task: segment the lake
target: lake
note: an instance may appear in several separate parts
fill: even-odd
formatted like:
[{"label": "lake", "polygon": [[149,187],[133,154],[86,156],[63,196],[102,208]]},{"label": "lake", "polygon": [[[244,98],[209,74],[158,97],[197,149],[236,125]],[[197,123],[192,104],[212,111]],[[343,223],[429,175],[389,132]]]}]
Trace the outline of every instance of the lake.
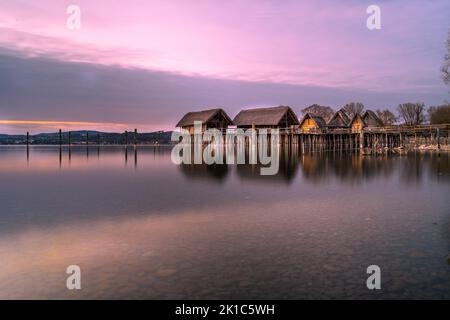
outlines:
[{"label": "lake", "polygon": [[[58,146],[31,146],[28,155],[24,146],[2,146],[0,150],[0,298],[51,299],[62,298],[77,299],[349,299],[450,298],[450,266],[447,260],[450,250],[450,156],[445,153],[411,153],[399,156],[362,156],[346,152],[301,154],[293,150],[285,150],[281,154],[279,173],[273,176],[261,176],[257,165],[176,165],[171,162],[169,146],[128,148],[117,146],[63,148],[61,154]],[[66,269],[70,264],[81,267],[81,290],[68,290]],[[377,264],[381,270],[381,290],[367,290],[367,268]]]}]

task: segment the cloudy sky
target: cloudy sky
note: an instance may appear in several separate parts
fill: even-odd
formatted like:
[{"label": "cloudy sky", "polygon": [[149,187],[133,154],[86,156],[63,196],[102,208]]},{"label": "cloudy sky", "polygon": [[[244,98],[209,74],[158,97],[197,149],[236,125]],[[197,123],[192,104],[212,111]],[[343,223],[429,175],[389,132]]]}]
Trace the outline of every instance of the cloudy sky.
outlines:
[{"label": "cloudy sky", "polygon": [[[85,128],[112,131],[120,131],[137,127],[141,131],[172,129],[177,120],[187,111],[221,106],[233,117],[240,108],[275,105],[291,105],[299,115],[302,108],[316,102],[337,108],[350,101],[361,101],[369,108],[394,108],[399,102],[422,101],[429,105],[442,103],[449,98],[449,90],[440,79],[439,69],[445,53],[445,42],[450,25],[450,0],[424,1],[407,0],[373,1],[228,0],[170,0],[166,1],[132,0],[123,1],[57,0],[2,0],[0,14],[0,132],[10,133],[27,131],[36,132]],[[381,7],[381,30],[369,30],[366,26],[366,9],[371,3]],[[75,3],[81,10],[81,30],[67,29],[67,6]]]}]

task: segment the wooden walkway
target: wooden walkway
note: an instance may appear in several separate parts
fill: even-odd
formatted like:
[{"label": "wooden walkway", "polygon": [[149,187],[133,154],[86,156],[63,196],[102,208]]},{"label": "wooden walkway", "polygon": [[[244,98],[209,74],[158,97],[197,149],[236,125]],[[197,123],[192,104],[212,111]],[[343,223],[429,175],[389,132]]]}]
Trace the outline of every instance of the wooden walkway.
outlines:
[{"label": "wooden walkway", "polygon": [[[306,132],[297,127],[285,128],[279,128],[281,145],[297,146],[303,151],[322,151],[345,150],[364,150],[365,153],[384,152],[384,151],[402,148],[414,148],[424,145],[435,145],[439,150],[442,145],[450,146],[450,124],[444,124],[440,125],[428,125],[406,126],[402,125],[379,127],[367,127],[360,130],[354,130],[350,128],[336,128],[310,129]],[[230,128],[221,130],[225,141],[225,134],[237,129]],[[192,144],[195,138],[191,138]],[[248,144],[248,138],[244,139]],[[258,133],[260,129],[256,128]]]},{"label": "wooden walkway", "polygon": [[362,130],[357,131],[350,128],[325,129],[309,130],[308,132],[302,131],[298,128],[284,128],[280,129],[281,143],[291,145],[291,144],[298,145],[305,150],[344,150],[367,149],[374,152],[384,149],[391,149],[407,147],[417,147],[421,145],[436,145],[439,150],[442,145],[450,145],[450,124],[444,124],[442,125],[395,126],[383,127],[367,127]]}]

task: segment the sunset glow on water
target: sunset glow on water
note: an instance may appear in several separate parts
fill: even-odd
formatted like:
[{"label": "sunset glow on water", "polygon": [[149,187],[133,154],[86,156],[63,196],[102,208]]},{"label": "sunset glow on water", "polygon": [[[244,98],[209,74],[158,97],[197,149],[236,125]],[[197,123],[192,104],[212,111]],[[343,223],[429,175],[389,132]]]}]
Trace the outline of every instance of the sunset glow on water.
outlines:
[{"label": "sunset glow on water", "polygon": [[[1,210],[0,239],[0,298],[116,298],[160,299],[191,298],[289,298],[449,298],[449,268],[445,259],[450,238],[447,195],[450,188],[450,161],[447,154],[413,154],[389,157],[363,157],[356,155],[320,154],[298,156],[285,152],[280,160],[280,172],[277,176],[262,177],[250,165],[234,166],[174,165],[170,159],[170,147],[138,147],[136,162],[133,148],[129,148],[126,159],[124,147],[89,147],[72,147],[70,161],[67,147],[63,151],[60,163],[59,147],[36,146],[30,149],[28,161],[25,147],[0,147]],[[365,284],[366,268],[370,263],[383,267],[383,290],[375,293],[368,291]],[[80,265],[83,273],[82,291],[68,291],[65,287],[65,268],[72,264]]]}]

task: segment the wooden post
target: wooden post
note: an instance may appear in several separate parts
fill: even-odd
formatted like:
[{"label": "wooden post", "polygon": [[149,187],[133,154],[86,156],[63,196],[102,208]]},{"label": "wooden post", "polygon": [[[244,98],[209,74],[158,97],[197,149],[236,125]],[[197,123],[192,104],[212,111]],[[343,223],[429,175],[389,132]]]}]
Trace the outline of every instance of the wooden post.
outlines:
[{"label": "wooden post", "polygon": [[26,144],[28,147],[29,143],[29,132],[27,132],[26,137]]},{"label": "wooden post", "polygon": [[71,145],[71,131],[69,131],[68,134],[68,143],[70,147]]},{"label": "wooden post", "polygon": [[125,134],[125,145],[128,146],[128,132],[126,129]]},{"label": "wooden post", "polygon": [[137,130],[135,127],[134,132],[134,144],[136,147],[137,141]]},{"label": "wooden post", "polygon": [[89,134],[87,130],[86,132],[86,143],[87,147],[89,143]]},{"label": "wooden post", "polygon": [[61,147],[62,143],[62,131],[63,130],[59,129],[59,144]]},{"label": "wooden post", "polygon": [[437,130],[436,136],[437,140],[437,145],[439,151],[441,147],[440,146],[440,133],[439,128],[435,129]]}]

